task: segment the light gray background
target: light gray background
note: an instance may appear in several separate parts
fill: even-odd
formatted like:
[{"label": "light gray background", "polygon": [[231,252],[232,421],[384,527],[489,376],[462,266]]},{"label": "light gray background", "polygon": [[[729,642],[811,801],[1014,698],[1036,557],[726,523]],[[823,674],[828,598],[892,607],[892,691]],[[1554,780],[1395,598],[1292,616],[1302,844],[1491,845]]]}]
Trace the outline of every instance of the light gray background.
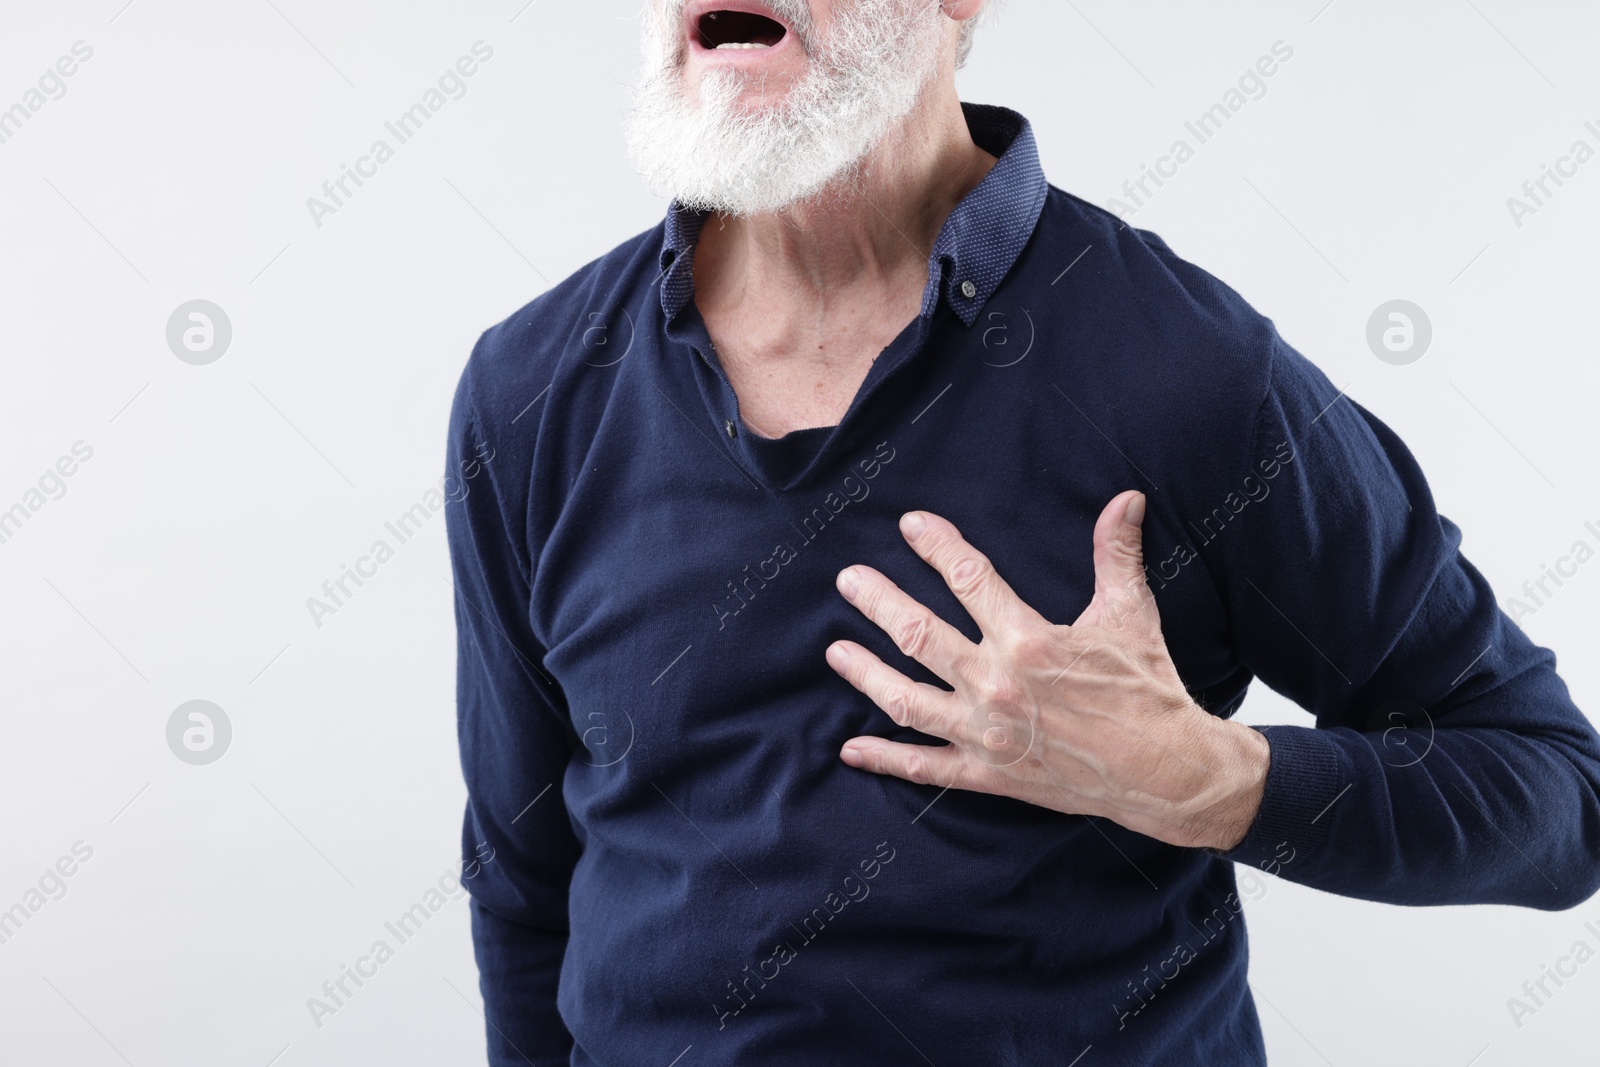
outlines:
[{"label": "light gray background", "polygon": [[[481,1027],[464,901],[454,900],[319,1030],[305,1004],[453,864],[463,797],[453,725],[453,621],[442,515],[317,629],[304,603],[439,479],[449,395],[476,334],[591,258],[658,220],[663,207],[627,168],[618,125],[636,55],[633,0],[420,3],[154,0],[5,5],[0,27],[0,107],[10,106],[79,39],[94,55],[0,151],[0,508],[10,507],[80,438],[94,455],[0,551],[3,616],[0,908],[10,907],[80,838],[95,853],[0,951],[0,1060],[8,1064],[445,1064],[481,1058]],[[1280,39],[1295,57],[1134,219],[1242,291],[1341,386],[1399,430],[1428,470],[1440,508],[1466,529],[1465,549],[1506,598],[1600,521],[1593,415],[1600,159],[1518,229],[1505,201],[1600,119],[1600,13],[1589,3],[1468,0],[1208,3],[1012,0],[961,76],[965,99],[1012,105],[1032,118],[1053,183],[1104,203]],[[1519,1030],[1505,1000],[1600,921],[1600,900],[1559,915],[1492,907],[1412,910],[1361,904],[1277,882],[1248,909],[1257,999],[1275,1065],[1592,1063],[1600,962],[1590,964]],[[495,52],[455,99],[319,229],[304,204],[480,38]],[[1591,562],[1524,626],[1556,651],[1580,706],[1598,707],[1600,564]],[[1364,341],[1372,309],[1395,297],[1416,301],[1433,320],[1433,347],[1409,367],[1381,363]],[[167,316],[190,299],[215,301],[232,319],[232,348],[208,367],[180,362],[165,344]],[[232,720],[232,748],[208,766],[184,764],[166,746],[167,717],[193,699],[215,701]],[[1301,712],[1258,686],[1244,717],[1308,722]]]}]

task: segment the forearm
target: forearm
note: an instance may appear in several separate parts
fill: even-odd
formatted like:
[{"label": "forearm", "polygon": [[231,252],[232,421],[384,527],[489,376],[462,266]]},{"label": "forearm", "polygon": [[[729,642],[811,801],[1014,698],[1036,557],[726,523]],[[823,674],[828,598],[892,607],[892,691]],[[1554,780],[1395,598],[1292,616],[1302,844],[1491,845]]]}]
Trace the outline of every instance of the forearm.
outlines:
[{"label": "forearm", "polygon": [[1500,903],[1555,910],[1576,906],[1600,888],[1600,809],[1593,756],[1558,736],[1542,736],[1501,728],[1440,729],[1419,761],[1416,749],[1397,753],[1380,732],[1274,726],[1262,728],[1272,750],[1260,810],[1246,837],[1224,856],[1251,865],[1272,864],[1288,880],[1342,895],[1403,905]]},{"label": "forearm", "polygon": [[1600,736],[1572,701],[1548,650],[1538,646],[1500,610],[1488,582],[1461,553],[1461,530],[1438,513],[1422,469],[1398,436],[1281,340],[1273,346],[1266,393],[1241,469],[1270,442],[1282,442],[1292,460],[1272,488],[1274,502],[1251,512],[1219,561],[1235,653],[1257,678],[1316,715],[1318,728],[1264,727],[1271,753],[1259,812],[1245,840],[1224,854],[1332,893],[1399,904],[1503,903],[1548,909],[1574,906],[1600,886]]},{"label": "forearm", "polygon": [[471,902],[472,932],[487,1025],[488,1061],[491,1067],[568,1067],[573,1040],[558,1012],[556,1002],[560,969],[567,942],[566,933],[536,929],[505,919],[486,909],[475,899]]}]

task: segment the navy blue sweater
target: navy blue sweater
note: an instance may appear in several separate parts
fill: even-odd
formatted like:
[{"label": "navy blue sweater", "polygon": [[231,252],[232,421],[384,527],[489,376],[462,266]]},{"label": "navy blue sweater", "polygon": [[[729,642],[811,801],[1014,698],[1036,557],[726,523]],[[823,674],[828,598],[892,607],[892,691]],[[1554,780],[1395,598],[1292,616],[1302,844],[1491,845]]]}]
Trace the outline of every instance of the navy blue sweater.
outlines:
[{"label": "navy blue sweater", "polygon": [[[840,424],[766,440],[747,431],[693,300],[692,253],[701,216],[679,209],[483,333],[459,382],[449,430],[449,535],[457,587],[459,739],[469,797],[463,839],[492,1064],[565,1065],[1073,1064],[1202,1064],[1262,1064],[1235,865],[1336,893],[1399,904],[1500,903],[1564,909],[1590,896],[1600,876],[1600,738],[1570,700],[1552,658],[1502,614],[1405,446],[1382,422],[1339,391],[1234,292],[1145,233],[1045,183],[1029,125],[1013,111],[967,106],[973,137],[1001,161],[949,219],[932,253],[924,310],[879,357]],[[1312,712],[1316,725],[1264,727],[1272,757],[1260,815],[1245,841],[1229,853],[1167,846],[1110,822],[853,770],[837,758],[842,742],[861,733],[934,744],[899,727],[825,665],[827,644],[849,637],[920,681],[937,682],[835,592],[834,575],[852,562],[873,565],[976,641],[977,628],[896,531],[901,513],[922,508],[950,518],[1030,604],[1055,622],[1072,621],[1092,597],[1091,529],[1104,504],[1128,487],[1146,491],[1145,562],[1173,659],[1192,696],[1214,715],[1232,715],[1255,677]]]}]

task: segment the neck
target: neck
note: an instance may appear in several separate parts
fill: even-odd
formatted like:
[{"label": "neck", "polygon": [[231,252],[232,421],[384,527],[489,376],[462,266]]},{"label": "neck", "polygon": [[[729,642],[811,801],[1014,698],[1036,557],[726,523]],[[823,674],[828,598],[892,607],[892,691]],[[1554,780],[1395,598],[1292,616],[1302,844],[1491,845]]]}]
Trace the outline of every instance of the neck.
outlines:
[{"label": "neck", "polygon": [[715,214],[703,226],[695,257],[697,304],[724,305],[784,293],[781,304],[814,303],[846,290],[903,288],[918,276],[925,285],[930,250],[946,218],[997,161],[972,141],[952,79],[937,79],[914,108],[850,176],[840,178],[816,196],[778,212],[746,216]]}]

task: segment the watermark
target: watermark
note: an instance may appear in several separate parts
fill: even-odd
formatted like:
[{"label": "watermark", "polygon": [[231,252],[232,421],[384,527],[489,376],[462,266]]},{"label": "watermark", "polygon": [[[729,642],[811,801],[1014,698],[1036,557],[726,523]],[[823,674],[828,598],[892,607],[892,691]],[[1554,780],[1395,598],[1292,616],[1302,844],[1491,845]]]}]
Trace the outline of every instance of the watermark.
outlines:
[{"label": "watermark", "polygon": [[1036,338],[1036,329],[1030,313],[1025,309],[1021,309],[1028,328],[1026,343],[1013,343],[1007,314],[1002,311],[989,311],[985,316],[986,327],[979,337],[984,354],[978,358],[990,367],[1003,368],[1014,366],[1031,354]]},{"label": "watermark", "polygon": [[[1199,546],[1205,546],[1216,540],[1251,504],[1264,502],[1273,490],[1270,484],[1296,457],[1294,450],[1286,440],[1276,445],[1272,456],[1257,461],[1257,473],[1247,475],[1241,482],[1239,488],[1226,494],[1222,502],[1197,523],[1192,519],[1185,519],[1188,526],[1197,536]],[[1153,588],[1163,588],[1182,574],[1182,568],[1200,558],[1194,542],[1185,541],[1177,544],[1165,558],[1145,565],[1143,573]]]},{"label": "watermark", "polygon": [[[618,304],[612,313],[592,312],[585,315],[580,333],[580,344],[584,351],[582,362],[589,366],[600,368],[610,367],[620,362],[632,349],[636,334],[634,321],[626,307]],[[619,314],[622,320],[620,324],[616,319]]]},{"label": "watermark", "polygon": [[1593,521],[1585,523],[1584,531],[1589,536],[1576,539],[1566,553],[1555,560],[1554,564],[1542,563],[1539,577],[1527,579],[1521,586],[1521,597],[1511,597],[1503,608],[1515,623],[1540,611],[1566,583],[1577,576],[1581,567],[1596,556],[1596,545],[1600,545],[1600,527]]},{"label": "watermark", "polygon": [[1366,337],[1369,348],[1383,362],[1393,365],[1407,365],[1420,360],[1430,347],[1433,333],[1430,318],[1422,308],[1411,301],[1396,299],[1384,303],[1373,311],[1366,326]]},{"label": "watermark", "polygon": [[398,948],[413,939],[429,921],[449,903],[464,897],[467,892],[465,884],[494,859],[495,851],[485,843],[479,843],[474,852],[474,858],[452,865],[407,909],[394,919],[383,924],[385,931],[394,941],[394,946],[384,937],[375,939],[366,953],[356,958],[354,966],[342,963],[337,975],[324,981],[320,994],[307,997],[306,1006],[316,1029],[322,1029],[326,1019],[342,1010],[365,985],[379,974],[379,969],[394,957]]},{"label": "watermark", "polygon": [[626,727],[625,740],[620,724],[616,724],[612,713],[600,710],[589,711],[584,716],[585,725],[580,736],[581,743],[587,755],[595,758],[584,758],[583,762],[593,767],[603,769],[620,763],[631,751],[636,738],[636,729],[630,714],[624,709],[619,709]]},{"label": "watermark", "polygon": [[1394,700],[1381,705],[1373,715],[1368,727],[1369,731],[1382,728],[1381,742],[1384,762],[1393,768],[1405,768],[1421,763],[1432,750],[1435,739],[1435,726],[1430,713],[1422,705],[1406,700]]},{"label": "watermark", "polygon": [[[1581,938],[1572,944],[1567,953],[1557,958],[1553,965],[1541,963],[1539,976],[1522,983],[1520,996],[1507,997],[1506,1007],[1517,1030],[1523,1028],[1526,1018],[1535,1015],[1549,1004],[1557,992],[1578,975],[1580,968],[1596,956],[1596,951],[1587,938]],[[1600,945],[1600,927],[1591,920],[1584,923],[1584,930]],[[1549,988],[1552,983],[1556,986],[1554,992]]]},{"label": "watermark", "polygon": [[16,503],[0,512],[0,545],[13,539],[27,521],[51,502],[62,499],[68,492],[68,479],[76,474],[81,464],[87,463],[94,455],[94,448],[81,439],[71,445],[70,454],[62,455],[40,475],[35,484],[24,491]]},{"label": "watermark", "polygon": [[728,1019],[740,1015],[755,1000],[759,992],[780,975],[783,968],[798,958],[800,949],[814,941],[833,919],[843,912],[852,902],[859,903],[867,899],[871,891],[869,885],[896,856],[896,851],[885,841],[875,846],[874,856],[858,862],[859,875],[853,872],[842,879],[840,890],[829,891],[823,902],[802,919],[799,926],[789,924],[799,936],[800,948],[787,940],[778,943],[769,956],[757,963],[753,972],[750,965],[745,965],[738,976],[726,983],[729,995],[711,1003],[719,1023],[718,1031],[725,1029]]},{"label": "watermark", "polygon": [[175,309],[169,317],[166,327],[166,337],[169,348],[177,358],[186,363],[198,366],[214,363],[225,354],[231,343],[232,334],[231,321],[223,309],[211,301],[198,299],[188,301]]},{"label": "watermark", "polygon": [[984,762],[997,767],[1009,767],[1020,761],[1030,751],[1034,737],[1033,717],[1021,706],[1007,700],[992,700],[975,706],[969,714],[967,725],[968,750]]},{"label": "watermark", "polygon": [[[1515,195],[1507,198],[1506,205],[1515,228],[1522,229],[1527,217],[1534,215],[1547,206],[1568,181],[1578,176],[1580,168],[1595,157],[1597,151],[1587,140],[1580,138],[1573,142],[1567,153],[1557,158],[1554,164],[1542,163],[1539,175],[1523,182],[1520,197]],[[1584,130],[1600,144],[1600,126],[1593,120],[1585,123]]]},{"label": "watermark", "polygon": [[306,206],[315,228],[320,229],[326,217],[338,213],[368,181],[376,176],[380,167],[395,156],[397,147],[408,142],[450,101],[462,99],[468,92],[467,80],[477,73],[481,64],[492,58],[495,50],[482,40],[472,43],[470,54],[460,56],[417,101],[383,127],[395,144],[384,138],[374,139],[366,154],[357,157],[354,167],[340,163],[340,174],[322,183],[321,196],[307,197]]},{"label": "watermark", "polygon": [[81,839],[71,845],[69,854],[63,854],[36,879],[35,883],[26,890],[18,901],[0,914],[0,945],[9,943],[29,920],[49,903],[60,900],[67,895],[69,888],[67,880],[77,873],[80,864],[87,862],[95,854],[91,846]]},{"label": "watermark", "polygon": [[384,530],[395,543],[381,537],[373,541],[366,553],[356,558],[354,565],[341,563],[338,575],[322,582],[321,595],[306,598],[306,606],[315,629],[321,629],[325,618],[336,614],[350,603],[367,581],[377,576],[379,568],[397,555],[397,549],[413,539],[434,515],[443,510],[447,501],[464,501],[470,492],[470,483],[494,457],[495,451],[480,442],[472,457],[459,461],[459,470],[443,476],[437,486],[429,487],[416,502],[394,519],[384,523]]},{"label": "watermark", "polygon": [[1120,218],[1126,218],[1147,204],[1168,181],[1177,176],[1180,168],[1195,157],[1198,148],[1214,138],[1230,120],[1250,102],[1262,99],[1268,92],[1268,82],[1294,55],[1294,48],[1281,39],[1272,44],[1269,54],[1264,54],[1240,75],[1234,86],[1229,87],[1218,101],[1184,126],[1187,137],[1177,137],[1166,154],[1157,158],[1154,164],[1141,164],[1141,172],[1137,177],[1124,181],[1121,188],[1122,198],[1114,196],[1104,206]]},{"label": "watermark", "polygon": [[60,56],[53,65],[40,74],[34,86],[25,90],[17,102],[0,111],[0,145],[9,142],[33,116],[43,109],[47,103],[62,99],[68,92],[67,79],[76,74],[81,64],[87,62],[94,54],[93,48],[81,39],[71,45],[69,54]]},{"label": "watermark", "polygon": [[728,594],[712,604],[721,630],[726,628],[729,619],[737,616],[755,600],[759,592],[782,575],[783,569],[798,559],[802,551],[822,533],[850,504],[865,501],[871,492],[870,484],[897,455],[886,440],[875,447],[874,458],[862,460],[855,465],[856,472],[844,477],[839,491],[831,491],[796,526],[792,520],[789,525],[800,537],[799,548],[787,541],[776,545],[771,555],[757,563],[754,572],[748,564],[742,570],[742,579],[728,579],[725,584]]},{"label": "watermark", "polygon": [[[1153,972],[1149,964],[1143,967],[1139,976],[1126,982],[1130,996],[1113,1001],[1112,1008],[1118,1019],[1118,1030],[1126,1029],[1128,1019],[1135,1017],[1148,1007],[1169,984],[1178,979],[1184,968],[1198,958],[1205,948],[1223,936],[1234,918],[1242,914],[1244,901],[1255,902],[1265,898],[1270,889],[1270,884],[1248,869],[1240,884],[1247,878],[1249,886],[1243,897],[1232,891],[1196,925],[1192,919],[1188,921],[1201,940],[1198,948],[1187,939],[1176,942],[1171,952],[1157,963]],[[1285,841],[1276,845],[1274,858],[1260,861],[1258,865],[1263,872],[1276,876],[1295,859],[1296,850]]]},{"label": "watermark", "polygon": [[225,754],[231,744],[232,736],[231,722],[225,711],[218,705],[210,701],[197,699],[188,701],[178,706],[169,717],[166,728],[166,737],[169,749],[183,762],[198,766],[206,765],[217,761]]}]

